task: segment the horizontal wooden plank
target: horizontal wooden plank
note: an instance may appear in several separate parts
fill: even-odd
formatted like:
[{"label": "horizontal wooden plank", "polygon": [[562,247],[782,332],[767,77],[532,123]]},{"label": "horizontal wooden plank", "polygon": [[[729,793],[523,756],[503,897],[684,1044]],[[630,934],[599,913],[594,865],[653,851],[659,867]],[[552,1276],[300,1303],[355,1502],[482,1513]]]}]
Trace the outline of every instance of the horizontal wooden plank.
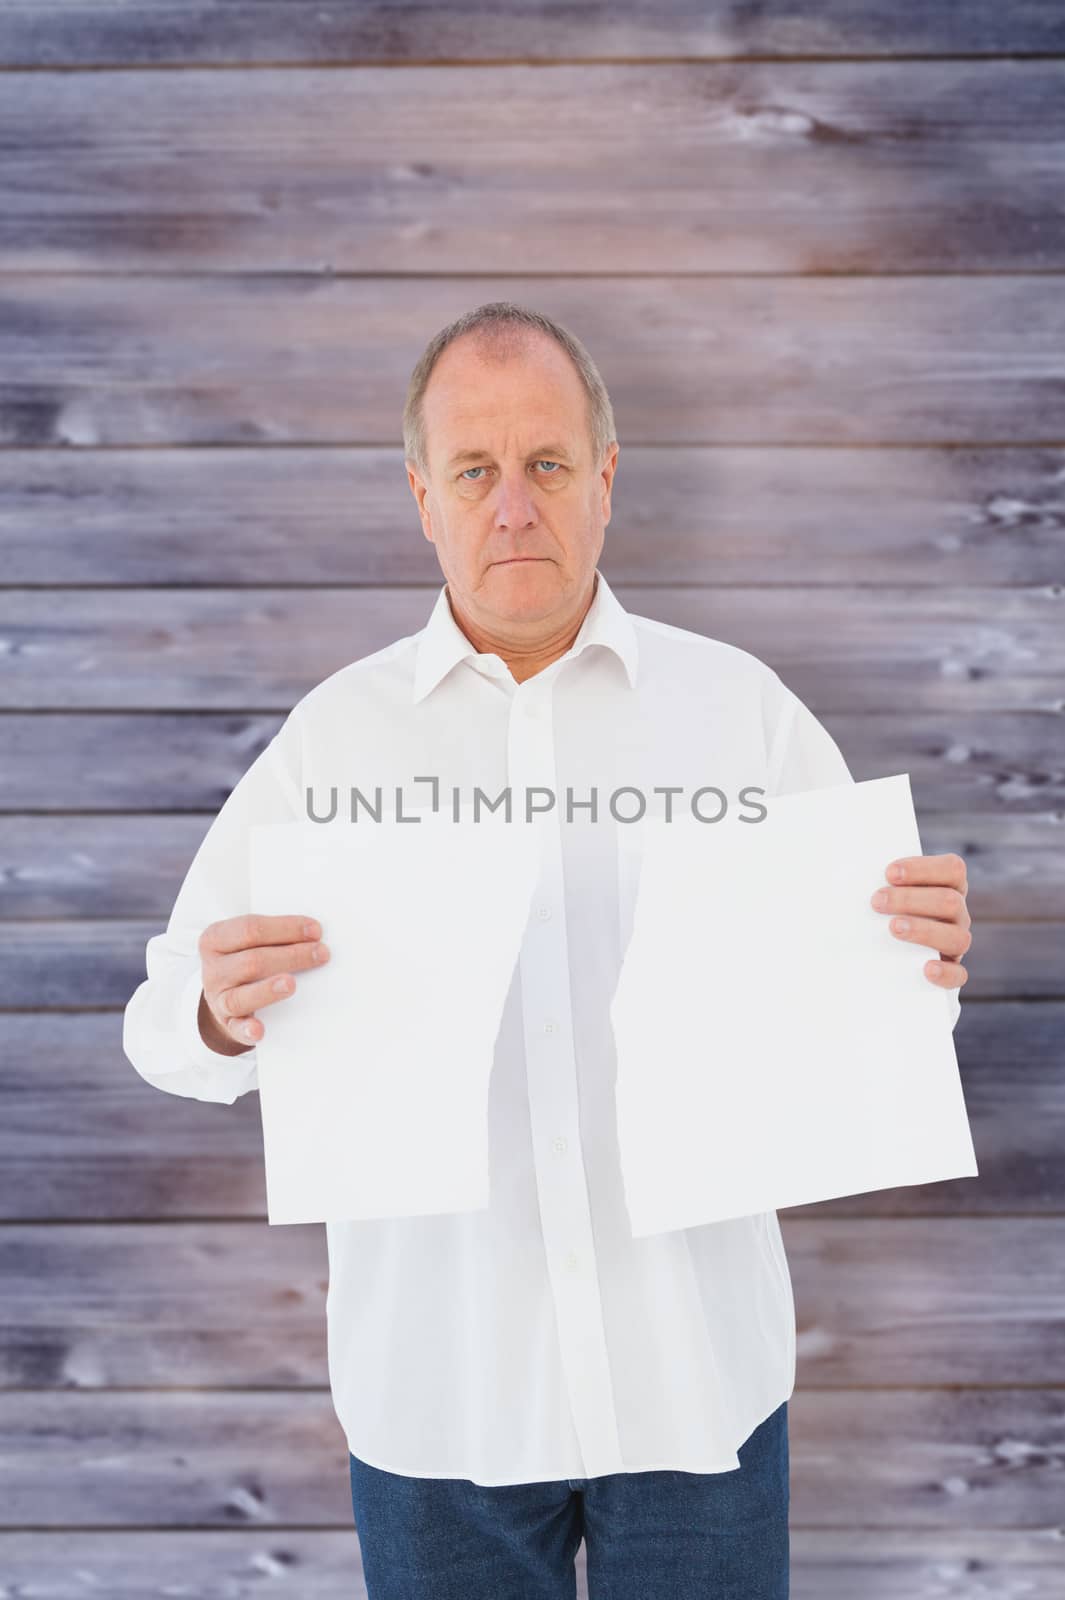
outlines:
[{"label": "horizontal wooden plank", "polygon": [[[0,1499],[0,1527],[91,1527],[113,1523],[121,1527],[282,1527],[289,1522],[309,1527],[345,1527],[352,1521],[345,1440],[327,1391],[227,1391],[163,1393],[149,1390],[137,1393],[15,1392],[5,1393],[5,1493]],[[51,1496],[46,1489],[47,1474],[55,1474]]]},{"label": "horizontal wooden plank", "polygon": [[[11,713],[0,713],[4,760],[0,765],[0,812],[215,812],[285,719],[282,713]],[[1052,713],[956,715],[838,713],[813,701],[811,706],[838,744],[858,781],[908,771],[919,821],[936,813],[993,817],[1037,817],[1053,828],[1065,817],[1065,772],[1062,761],[1062,717]],[[785,680],[806,699],[799,669]]]},{"label": "horizontal wooden plank", "polygon": [[506,298],[533,305],[577,332],[593,354],[610,389],[620,440],[643,444],[870,445],[1005,444],[1060,446],[1065,436],[1065,298],[1054,274],[1005,276],[633,277],[339,277],[324,271],[318,275],[7,275],[0,296],[0,443],[16,445],[298,444],[321,443],[396,445],[410,372],[429,339],[455,316],[481,303]]},{"label": "horizontal wooden plank", "polygon": [[[425,626],[440,585],[423,588],[349,588],[165,590],[8,589],[0,593],[0,709],[262,710],[286,707],[341,667]],[[1065,583],[1008,589],[850,587],[728,588],[617,586],[618,597],[630,612],[728,642],[769,662],[802,698],[828,711],[894,712],[903,703],[915,712],[1065,712]]]},{"label": "horizontal wooden plank", "polygon": [[4,760],[0,767],[0,811],[216,811],[283,722],[283,714],[253,715],[55,715],[38,713],[0,715]]},{"label": "horizontal wooden plank", "polygon": [[[263,1574],[268,1574],[271,1594],[282,1600],[363,1600],[366,1593],[355,1532],[285,1530],[283,1537],[240,1531],[0,1533],[0,1560],[14,1583],[44,1582],[50,1600],[81,1600],[87,1581],[115,1600],[142,1600],[153,1584],[184,1586],[200,1600],[252,1600],[262,1594]],[[975,1572],[987,1595],[1033,1600],[1058,1600],[1060,1584],[1060,1543],[1053,1529],[1018,1532],[969,1529],[962,1531],[861,1529],[853,1531],[797,1528],[791,1524],[790,1571],[792,1600],[899,1600],[945,1600],[944,1584],[967,1584]],[[585,1544],[576,1555],[576,1600],[588,1600]],[[970,1591],[955,1587],[958,1597]]]},{"label": "horizontal wooden plank", "polygon": [[[0,879],[5,917],[60,918],[113,917],[128,919],[159,918],[165,924],[184,875],[210,824],[210,816],[0,816]],[[1013,871],[1026,875],[1035,858],[1053,873],[1059,856],[1057,850],[1012,851]]]},{"label": "horizontal wooden plank", "polygon": [[[0,873],[5,918],[106,918],[167,920],[177,892],[212,819],[208,815],[0,816]],[[1048,816],[960,815],[932,813],[922,819],[921,836],[925,853],[963,853],[969,866],[969,907],[976,920],[1056,919],[1065,915],[1065,821]]]},{"label": "horizontal wooden plank", "polygon": [[[91,1594],[107,1595],[108,1600],[147,1600],[147,1596],[195,1596],[197,1600],[261,1600],[266,1583],[272,1600],[368,1600],[359,1542],[353,1518],[349,1529],[321,1530],[291,1529],[141,1530],[0,1532],[0,1565],[12,1596],[41,1594],[51,1600],[84,1600]],[[904,1563],[903,1572],[934,1571],[961,1539],[954,1533],[947,1544],[931,1533],[919,1556]],[[1024,1536],[998,1535],[1006,1543],[993,1547],[992,1566],[1000,1559],[1026,1560]],[[1035,1535],[1030,1535],[1032,1567],[1024,1567],[1033,1585],[1025,1600],[1045,1600],[1037,1562],[1042,1547]],[[827,1560],[850,1564],[858,1553],[838,1555],[830,1545]],[[825,1554],[814,1557],[814,1577],[825,1567]],[[868,1591],[869,1600],[888,1600],[887,1590]],[[914,1600],[933,1600],[924,1590]]]},{"label": "horizontal wooden plank", "polygon": [[[0,1008],[25,1010],[122,1007],[145,974],[146,939],[160,932],[164,921],[85,920],[74,921],[0,922]],[[974,998],[1065,998],[1065,920],[1010,923],[984,922],[972,929],[974,943],[965,961],[969,974],[965,995]],[[315,907],[295,907],[296,911],[315,915]],[[891,939],[885,922],[884,939]]]},{"label": "horizontal wooden plank", "polygon": [[791,1592],[795,1600],[954,1600],[978,1600],[980,1587],[988,1600],[1050,1600],[1060,1582],[1061,1537],[1059,1528],[1012,1532],[988,1530],[971,1525],[953,1537],[949,1531],[854,1529],[850,1531],[800,1527],[792,1520],[790,1538]]},{"label": "horizontal wooden plank", "polygon": [[[0,1310],[0,1389],[257,1388],[328,1387],[324,1315],[329,1272],[323,1229],[228,1222],[125,1225],[114,1221],[93,1225],[0,1226],[0,1270],[5,1288]],[[798,1219],[785,1213],[782,1224],[796,1300],[798,1387],[1065,1384],[1065,1289],[1059,1271],[1061,1218]]]},{"label": "horizontal wooden plank", "polygon": [[258,1388],[329,1387],[325,1337],[325,1301],[329,1272],[324,1229],[316,1226],[270,1227],[255,1222],[109,1223],[0,1228],[0,1267],[6,1282],[0,1313],[0,1388],[146,1388],[219,1387]]},{"label": "horizontal wooden plank", "polygon": [[258,1095],[250,1092],[227,1107],[164,1093],[141,1079],[122,1050],[122,1012],[56,1015],[0,1014],[0,1078],[6,1110],[0,1121],[0,1220],[209,1218],[219,1216],[267,1219],[262,1128]]},{"label": "horizontal wooden plank", "polygon": [[[622,444],[602,565],[613,585],[821,585],[852,581],[908,587],[1060,583],[1065,572],[1065,452],[1023,448],[873,449],[629,446]],[[139,585],[436,584],[442,581],[435,550],[421,534],[399,449],[334,447],[274,449],[266,443],[255,448],[0,451],[0,535],[3,585]]]},{"label": "horizontal wooden plank", "polygon": [[[141,1079],[122,1051],[122,1013],[0,1014],[0,1094],[6,1109],[0,1124],[0,1221],[201,1219],[215,1217],[266,1219],[266,1203],[258,1094],[251,1092],[227,1107],[165,1093]],[[1022,1213],[1041,1215],[1065,1212],[1065,1076],[1061,1071],[1065,1008],[1060,1002],[972,1002],[968,985],[954,1037],[979,1171],[976,1178],[878,1191],[784,1211],[781,1218],[976,1216]]]},{"label": "horizontal wooden plank", "polygon": [[743,0],[718,0],[712,8],[695,0],[588,0],[578,5],[545,4],[545,0],[511,0],[499,14],[463,0],[434,11],[399,0],[370,0],[309,10],[301,0],[193,0],[80,0],[76,7],[52,0],[3,0],[0,4],[0,64],[37,66],[212,65],[293,63],[343,65],[359,62],[550,61],[619,58],[853,56],[1022,54],[1065,50],[1065,30],[1058,7],[1043,0],[1013,0],[1007,8],[993,0],[966,0],[964,12],[911,0],[817,0],[780,0],[752,7]]},{"label": "horizontal wooden plank", "polygon": [[805,1221],[786,1210],[780,1216],[796,1302],[798,1385],[802,1388],[862,1386],[1060,1384],[1065,1358],[1065,1286],[1054,1264],[1061,1259],[1061,1218],[929,1218],[918,1220],[850,1220],[824,1215]]},{"label": "horizontal wooden plank", "polygon": [[[201,1600],[260,1600],[265,1579],[274,1600],[367,1600],[355,1524],[349,1529],[323,1530],[177,1530],[0,1532],[0,1566],[15,1591],[31,1596],[34,1584],[51,1600],[84,1600],[88,1593],[106,1594],[109,1600],[144,1600],[148,1594],[190,1594]],[[1061,1542],[1057,1529],[832,1529],[796,1526],[793,1517],[790,1536],[790,1590],[793,1600],[888,1600],[976,1600],[973,1581],[997,1600],[1060,1600]],[[588,1600],[585,1544],[576,1553],[576,1600]]]},{"label": "horizontal wooden plank", "polygon": [[[5,1493],[0,1503],[3,1527],[259,1527],[349,1527],[351,1520],[346,1443],[327,1393],[301,1391],[5,1394]],[[966,1529],[978,1517],[981,1528],[1046,1529],[1059,1525],[1065,1392],[1007,1388],[995,1390],[797,1391],[789,1404],[792,1516],[796,1526]]]},{"label": "horizontal wooden plank", "polygon": [[[101,91],[98,74],[9,74],[0,106],[0,246],[9,270],[63,272],[166,270],[398,273],[569,273],[733,273],[1006,272],[1065,268],[1065,212],[1060,205],[1059,173],[1065,161],[1065,63],[1054,60],[566,64],[496,63],[489,71],[465,60],[434,71],[423,66],[295,67],[170,73],[122,71]],[[262,128],[274,129],[268,167],[262,160]]]}]

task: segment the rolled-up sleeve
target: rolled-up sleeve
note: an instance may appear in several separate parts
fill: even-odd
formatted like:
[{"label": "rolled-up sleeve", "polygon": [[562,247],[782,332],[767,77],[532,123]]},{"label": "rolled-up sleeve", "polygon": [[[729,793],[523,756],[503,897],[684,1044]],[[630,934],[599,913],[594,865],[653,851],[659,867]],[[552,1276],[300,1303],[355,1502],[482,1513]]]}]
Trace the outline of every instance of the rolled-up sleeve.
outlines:
[{"label": "rolled-up sleeve", "polygon": [[[795,793],[855,781],[836,742],[805,704],[774,673],[769,682],[765,707],[767,752],[767,796]],[[960,990],[944,991],[949,1004],[952,1028],[956,1025],[961,1009]]]},{"label": "rolled-up sleeve", "polygon": [[[214,1051],[200,1036],[198,1016],[201,991],[200,934],[213,922],[249,912],[248,830],[256,824],[295,820],[300,814],[302,753],[300,720],[293,710],[282,727],[241,778],[214,819],[191,864],[177,896],[165,931],[149,939],[146,946],[146,977],[130,997],[123,1017],[123,1050],[143,1079],[166,1092],[197,1099],[227,1103],[258,1087],[256,1048],[231,1056]],[[307,908],[292,907],[297,915]]]}]

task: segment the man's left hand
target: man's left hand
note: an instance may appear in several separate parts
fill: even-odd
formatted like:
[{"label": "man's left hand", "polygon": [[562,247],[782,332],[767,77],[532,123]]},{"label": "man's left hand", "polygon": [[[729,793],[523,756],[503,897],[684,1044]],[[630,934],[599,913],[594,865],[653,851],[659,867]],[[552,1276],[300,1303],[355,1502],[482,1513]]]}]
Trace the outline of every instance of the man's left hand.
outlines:
[{"label": "man's left hand", "polygon": [[878,890],[872,897],[873,908],[892,915],[889,926],[894,937],[930,947],[939,957],[926,963],[923,970],[930,981],[945,989],[959,989],[969,978],[961,959],[972,945],[971,920],[966,904],[967,872],[965,860],[955,853],[939,855],[906,857],[891,862],[884,873],[890,887]]}]

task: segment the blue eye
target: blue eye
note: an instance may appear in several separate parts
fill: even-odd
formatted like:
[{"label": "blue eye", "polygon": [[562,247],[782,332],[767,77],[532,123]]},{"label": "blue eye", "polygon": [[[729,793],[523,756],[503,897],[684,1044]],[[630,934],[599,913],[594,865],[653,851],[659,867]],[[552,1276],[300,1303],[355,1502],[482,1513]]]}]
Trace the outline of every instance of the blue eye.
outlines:
[{"label": "blue eye", "polygon": [[[464,470],[460,475],[468,481],[476,482],[481,480],[474,480],[467,477],[467,474],[475,471],[482,472],[486,470],[483,466],[475,466]],[[552,468],[560,468],[560,463],[542,457],[536,464],[539,466],[548,466]],[[554,475],[553,471],[542,475]]]}]

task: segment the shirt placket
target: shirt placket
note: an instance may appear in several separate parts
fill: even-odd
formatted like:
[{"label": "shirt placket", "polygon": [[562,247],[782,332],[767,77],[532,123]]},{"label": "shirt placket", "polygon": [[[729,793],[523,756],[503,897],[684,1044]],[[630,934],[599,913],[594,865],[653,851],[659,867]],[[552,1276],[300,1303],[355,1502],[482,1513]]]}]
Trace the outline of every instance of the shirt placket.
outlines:
[{"label": "shirt placket", "polygon": [[564,1374],[585,1477],[624,1471],[595,1257],[593,1226],[580,1138],[578,1086],[574,1043],[565,909],[560,808],[566,803],[557,787],[554,748],[552,694],[555,676],[548,670],[518,686],[512,707],[509,735],[508,772],[517,822],[524,818],[526,786],[549,789],[555,796],[554,807],[536,820],[539,871],[531,903],[530,919],[519,957],[529,1105],[540,1216]]}]

